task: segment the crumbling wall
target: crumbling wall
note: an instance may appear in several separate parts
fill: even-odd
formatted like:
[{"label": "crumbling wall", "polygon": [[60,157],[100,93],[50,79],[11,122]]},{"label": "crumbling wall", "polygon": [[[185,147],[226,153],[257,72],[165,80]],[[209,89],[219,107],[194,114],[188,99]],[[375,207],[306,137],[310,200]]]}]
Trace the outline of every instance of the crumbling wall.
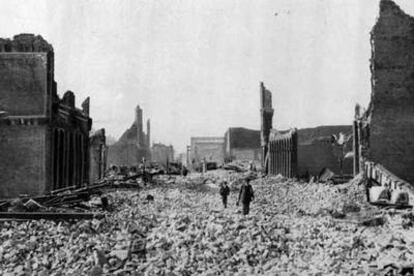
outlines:
[{"label": "crumbling wall", "polygon": [[261,147],[261,132],[257,130],[253,130],[244,128],[229,128],[225,134],[225,151],[226,161],[243,160],[250,160],[261,161],[262,150]]},{"label": "crumbling wall", "polygon": [[[314,142],[316,143],[298,145],[298,172],[299,176],[304,176],[309,175],[314,176],[318,176],[324,168],[327,168],[339,176],[341,173],[340,161],[334,153],[334,150],[332,145],[321,142]],[[342,159],[343,165],[342,172],[347,175],[352,175],[353,171],[353,159]]]},{"label": "crumbling wall", "polygon": [[372,81],[372,92],[370,105],[366,116],[369,123],[368,151],[364,157],[374,162],[382,164],[387,170],[414,184],[414,62],[414,18],[406,14],[391,0],[382,0],[380,4],[380,14],[378,20],[371,33],[372,55],[371,61]]},{"label": "crumbling wall", "polygon": [[107,156],[107,149],[106,142],[105,129],[100,129],[91,135],[89,141],[90,149],[90,159],[89,157],[90,163],[89,182],[92,183],[97,180],[103,178],[105,173]]},{"label": "crumbling wall", "polygon": [[[353,173],[353,159],[343,159],[339,152],[341,149],[336,148],[332,139],[333,135],[339,135],[340,132],[348,135],[352,133],[352,125],[339,125],[337,126],[321,126],[313,128],[298,129],[298,172],[299,176],[311,175],[318,176],[322,169],[327,168],[338,175],[341,174],[341,163],[342,161],[342,173],[349,175]],[[344,148],[345,151],[352,151],[352,143],[350,140]]]},{"label": "crumbling wall", "polygon": [[261,116],[261,135],[262,157],[262,167],[266,167],[265,161],[268,150],[269,138],[270,132],[272,128],[274,110],[272,107],[272,94],[264,85],[261,81],[260,88],[260,101],[261,106],[260,110]]},{"label": "crumbling wall", "polygon": [[329,125],[325,126],[321,126],[310,128],[303,128],[298,130],[298,143],[302,145],[305,144],[309,144],[317,140],[326,140],[327,136],[328,138],[335,134],[336,135],[340,133],[348,134],[352,133],[352,126],[350,125]]}]

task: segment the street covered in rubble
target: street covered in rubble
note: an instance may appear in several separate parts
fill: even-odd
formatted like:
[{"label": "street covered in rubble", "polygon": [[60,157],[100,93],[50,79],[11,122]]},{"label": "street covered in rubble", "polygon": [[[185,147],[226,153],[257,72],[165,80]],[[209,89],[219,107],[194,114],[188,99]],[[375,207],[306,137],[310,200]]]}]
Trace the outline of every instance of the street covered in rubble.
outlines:
[{"label": "street covered in rubble", "polygon": [[79,1],[27,0],[23,1],[3,1],[0,20],[6,27],[0,35],[0,276],[112,276],[145,275],[178,276],[205,275],[414,275],[414,1],[405,0],[342,1],[320,0],[296,1],[285,0],[241,1],[143,1]]},{"label": "street covered in rubble", "polygon": [[[236,205],[239,188],[247,173],[236,173],[217,169],[203,175],[194,173],[187,176],[158,176],[152,185],[138,189],[122,189],[105,193],[109,203],[108,211],[103,211],[97,206],[91,208],[103,214],[103,218],[88,220],[66,221],[35,220],[23,221],[2,221],[0,231],[0,275],[220,275],[224,274],[245,275],[265,274],[270,275],[301,275],[305,274],[322,275],[363,275],[398,269],[413,273],[408,268],[414,256],[413,218],[404,210],[382,210],[366,204],[365,189],[362,179],[358,177],[348,183],[337,185],[299,182],[279,176],[258,178],[251,182],[255,193],[250,214],[245,217]],[[229,181],[231,190],[228,209],[224,209],[218,192],[218,184],[223,180]],[[92,206],[94,199],[84,204]],[[153,195],[153,201],[147,195]]]}]

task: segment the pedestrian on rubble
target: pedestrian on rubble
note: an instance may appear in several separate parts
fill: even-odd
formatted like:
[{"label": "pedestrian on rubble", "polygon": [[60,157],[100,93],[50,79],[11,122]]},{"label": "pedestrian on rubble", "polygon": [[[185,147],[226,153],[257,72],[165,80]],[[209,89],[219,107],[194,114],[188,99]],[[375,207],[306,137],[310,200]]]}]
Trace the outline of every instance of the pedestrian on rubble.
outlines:
[{"label": "pedestrian on rubble", "polygon": [[243,205],[243,214],[245,215],[249,214],[250,207],[250,203],[254,198],[254,192],[252,187],[250,183],[251,179],[250,177],[246,179],[245,183],[243,183],[240,189],[238,200],[236,205],[238,206],[240,202],[240,200]]},{"label": "pedestrian on rubble", "polygon": [[224,207],[225,208],[227,208],[227,202],[228,196],[230,193],[230,191],[229,186],[228,186],[226,181],[221,182],[220,193]]}]

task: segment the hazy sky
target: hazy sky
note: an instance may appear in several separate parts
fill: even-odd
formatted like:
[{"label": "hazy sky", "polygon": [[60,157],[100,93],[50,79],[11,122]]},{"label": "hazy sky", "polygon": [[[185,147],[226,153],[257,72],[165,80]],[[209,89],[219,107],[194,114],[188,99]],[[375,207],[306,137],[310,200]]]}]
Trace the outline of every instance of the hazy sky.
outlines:
[{"label": "hazy sky", "polygon": [[[60,95],[67,90],[75,91],[78,106],[89,95],[94,129],[105,127],[108,134],[118,137],[133,123],[135,106],[139,104],[144,109],[144,118],[151,118],[153,142],[173,143],[178,151],[183,151],[191,136],[222,136],[228,127],[244,127],[259,129],[259,84],[261,80],[273,92],[274,124],[275,128],[310,127],[326,124],[351,124],[355,103],[368,104],[370,95],[370,77],[369,64],[370,52],[369,33],[378,15],[379,0],[233,0],[181,0],[149,1],[131,0],[58,0],[0,0],[0,37],[10,37],[20,32],[40,34],[55,47],[55,77]],[[408,14],[414,14],[414,0],[396,0]]]}]

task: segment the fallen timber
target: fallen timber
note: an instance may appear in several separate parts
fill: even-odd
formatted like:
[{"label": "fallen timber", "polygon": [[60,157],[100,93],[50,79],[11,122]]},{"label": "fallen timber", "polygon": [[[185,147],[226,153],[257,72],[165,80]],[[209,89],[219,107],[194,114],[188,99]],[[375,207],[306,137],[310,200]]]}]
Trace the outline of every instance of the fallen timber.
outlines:
[{"label": "fallen timber", "polygon": [[[82,203],[89,201],[93,195],[98,196],[102,195],[104,191],[116,189],[141,189],[140,185],[120,180],[102,179],[91,185],[87,185],[82,187],[71,186],[50,191],[44,195],[31,197],[32,196],[23,195],[17,198],[0,201],[0,220],[38,220],[42,219],[49,220],[89,220],[104,217],[105,214],[85,211],[92,208]],[[101,206],[103,210],[108,210],[108,198],[101,197]],[[75,209],[80,211],[72,211]],[[17,208],[16,203],[12,203],[17,201]],[[68,210],[61,210],[63,208]],[[31,208],[33,206],[36,208]]]},{"label": "fallen timber", "polygon": [[105,214],[97,213],[92,213],[70,212],[61,213],[53,212],[0,212],[0,219],[13,219],[34,220],[38,220],[42,219],[49,220],[76,220],[87,219],[87,220],[103,218]]}]

